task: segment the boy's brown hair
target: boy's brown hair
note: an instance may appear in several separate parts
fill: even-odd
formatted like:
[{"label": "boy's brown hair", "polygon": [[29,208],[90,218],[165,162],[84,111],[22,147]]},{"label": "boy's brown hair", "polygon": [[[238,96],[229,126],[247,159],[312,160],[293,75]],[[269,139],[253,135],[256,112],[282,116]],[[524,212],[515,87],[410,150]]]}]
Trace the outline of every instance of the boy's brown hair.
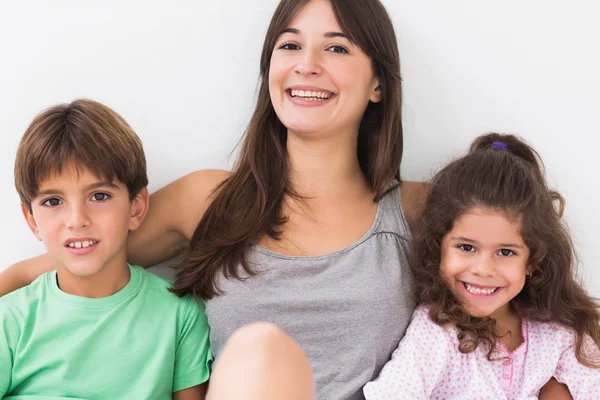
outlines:
[{"label": "boy's brown hair", "polygon": [[522,291],[510,302],[524,319],[545,322],[554,322],[571,329],[576,333],[575,351],[578,360],[585,365],[599,367],[586,351],[583,340],[587,335],[600,347],[600,307],[598,301],[590,296],[576,278],[576,259],[572,240],[562,218],[564,201],[561,196],[547,186],[541,160],[535,150],[516,136],[493,133],[481,136],[473,142],[469,154],[452,162],[439,172],[432,181],[430,193],[414,236],[411,268],[415,279],[415,292],[420,303],[428,306],[431,320],[442,326],[454,326],[458,329],[459,349],[463,353],[470,353],[482,344],[488,351],[488,358],[492,358],[495,345],[499,337],[495,329],[495,321],[490,317],[476,318],[468,314],[441,276],[440,269],[442,239],[452,229],[454,221],[475,206],[505,213],[508,217],[519,218],[521,222],[521,235],[530,252],[528,265],[533,270]]},{"label": "boy's brown hair", "polygon": [[77,168],[87,168],[98,177],[112,181],[116,179],[126,185],[131,200],[148,184],[145,156],[141,141],[137,135],[122,117],[110,108],[98,102],[86,99],[79,99],[69,104],[62,104],[51,107],[43,111],[32,121],[22,138],[17,151],[14,171],[16,188],[22,202],[31,210],[31,201],[37,196],[41,182],[48,178],[50,174],[61,173],[63,167],[73,162]]}]

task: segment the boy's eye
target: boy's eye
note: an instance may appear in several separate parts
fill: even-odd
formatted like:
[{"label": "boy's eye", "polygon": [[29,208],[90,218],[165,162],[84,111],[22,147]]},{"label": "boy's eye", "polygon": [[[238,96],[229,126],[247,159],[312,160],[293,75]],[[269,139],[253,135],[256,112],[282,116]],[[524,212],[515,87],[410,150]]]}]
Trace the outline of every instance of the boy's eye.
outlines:
[{"label": "boy's eye", "polygon": [[338,45],[332,45],[334,46],[330,46],[327,50],[331,52],[341,54],[348,53],[348,51],[344,46]]},{"label": "boy's eye", "polygon": [[46,200],[41,204],[44,206],[50,207],[54,207],[60,205],[61,203],[61,201],[57,198],[51,198]]},{"label": "boy's eye", "polygon": [[505,257],[511,256],[517,254],[512,251],[513,250],[506,249],[503,249],[499,250],[498,254]]},{"label": "boy's eye", "polygon": [[287,42],[285,43],[283,43],[280,47],[279,45],[279,49],[288,50],[297,50],[301,48],[296,44]]},{"label": "boy's eye", "polygon": [[473,246],[472,245],[464,244],[463,245],[459,245],[458,248],[464,251],[469,252],[473,252],[475,250]]},{"label": "boy's eye", "polygon": [[111,196],[106,193],[95,193],[92,197],[92,201],[96,201],[100,202],[108,200],[110,197]]}]

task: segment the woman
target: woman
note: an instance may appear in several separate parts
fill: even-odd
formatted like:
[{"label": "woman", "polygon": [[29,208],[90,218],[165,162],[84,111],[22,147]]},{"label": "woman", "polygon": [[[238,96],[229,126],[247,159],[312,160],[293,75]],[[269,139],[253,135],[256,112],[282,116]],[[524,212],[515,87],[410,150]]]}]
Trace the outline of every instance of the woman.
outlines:
[{"label": "woman", "polygon": [[[261,84],[256,108],[245,136],[241,153],[233,172],[200,170],[175,181],[152,195],[150,212],[141,228],[130,236],[128,247],[131,262],[145,266],[160,263],[188,249],[185,259],[179,267],[173,290],[176,294],[192,293],[204,299],[211,330],[211,346],[218,359],[228,338],[239,328],[255,321],[272,321],[297,340],[312,363],[318,399],[362,399],[362,386],[377,375],[402,336],[413,311],[407,257],[411,223],[417,219],[426,188],[421,183],[401,182],[399,172],[402,153],[401,84],[398,48],[392,23],[379,0],[282,0],[273,16],[265,40],[260,63]],[[46,255],[17,264],[1,274],[0,293],[20,287],[53,267]]]}]

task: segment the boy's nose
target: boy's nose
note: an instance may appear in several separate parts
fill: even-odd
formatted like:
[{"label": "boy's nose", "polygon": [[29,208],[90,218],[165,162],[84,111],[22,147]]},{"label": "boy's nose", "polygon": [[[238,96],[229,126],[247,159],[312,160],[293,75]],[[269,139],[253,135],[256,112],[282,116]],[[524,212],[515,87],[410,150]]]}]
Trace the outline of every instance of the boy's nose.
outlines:
[{"label": "boy's nose", "polygon": [[67,228],[73,230],[85,228],[89,227],[90,223],[89,217],[84,207],[80,206],[74,206],[69,209],[67,218],[66,219],[65,224]]}]

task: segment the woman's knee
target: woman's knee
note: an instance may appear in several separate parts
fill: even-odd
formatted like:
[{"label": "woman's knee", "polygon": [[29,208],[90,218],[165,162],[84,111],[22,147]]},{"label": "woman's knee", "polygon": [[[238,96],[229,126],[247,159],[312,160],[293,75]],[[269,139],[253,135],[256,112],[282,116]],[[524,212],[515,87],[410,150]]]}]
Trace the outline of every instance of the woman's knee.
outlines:
[{"label": "woman's knee", "polygon": [[297,367],[311,368],[309,362],[299,344],[274,324],[266,322],[258,322],[243,326],[234,332],[225,347],[223,354],[225,357],[225,352],[229,351],[238,358],[242,357],[247,361],[251,361],[256,364],[256,369],[265,369],[267,370],[279,367],[281,363],[292,364],[297,364]]}]

